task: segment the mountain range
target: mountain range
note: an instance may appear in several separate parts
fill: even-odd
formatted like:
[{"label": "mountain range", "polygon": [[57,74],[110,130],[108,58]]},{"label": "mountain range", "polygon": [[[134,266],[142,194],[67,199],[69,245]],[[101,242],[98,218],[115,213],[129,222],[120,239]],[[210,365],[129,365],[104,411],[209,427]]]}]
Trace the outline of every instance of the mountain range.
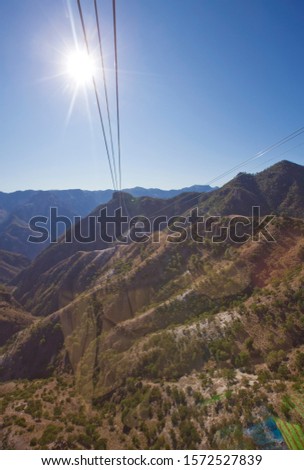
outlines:
[{"label": "mountain range", "polygon": [[[208,193],[186,192],[167,199],[114,193],[111,200],[92,209],[89,215],[97,217],[105,207],[110,215],[123,203],[123,215],[144,216],[151,220],[156,216],[188,216],[195,207],[204,216],[221,216],[224,226],[235,223],[235,216],[245,216],[253,223],[251,206],[260,206],[261,216],[274,215],[268,227],[274,242],[262,238],[239,243],[229,238],[215,244],[210,231],[201,242],[190,236],[191,226],[186,226],[187,238],[181,243],[169,242],[170,226],[157,231],[159,242],[148,240],[144,243],[114,241],[108,244],[100,237],[90,243],[81,244],[75,240],[76,225],[65,236],[71,236],[71,243],[65,243],[64,236],[34,257],[28,266],[21,254],[10,253],[17,260],[8,260],[9,252],[4,252],[6,284],[0,290],[0,329],[1,333],[0,386],[4,420],[0,433],[3,448],[100,449],[271,449],[304,448],[304,221],[304,167],[287,161],[283,161],[255,175],[241,173],[222,187]],[[85,213],[81,223],[81,234],[88,235],[91,220]],[[20,268],[8,275],[10,264],[20,263]]]},{"label": "mountain range", "polygon": [[[0,249],[16,252],[20,253],[32,259],[37,255],[41,247],[36,247],[26,243],[30,231],[28,227],[29,220],[35,216],[49,216],[50,207],[57,207],[60,215],[72,218],[76,215],[82,217],[89,214],[94,208],[101,204],[105,204],[112,198],[114,191],[112,190],[89,191],[77,189],[73,190],[61,190],[39,191],[31,190],[8,193],[0,192]],[[124,190],[125,192],[134,196],[146,196],[167,199],[186,192],[208,192],[214,189],[207,185],[196,185],[191,187],[174,190],[163,190],[155,188],[148,189],[137,187]]]}]

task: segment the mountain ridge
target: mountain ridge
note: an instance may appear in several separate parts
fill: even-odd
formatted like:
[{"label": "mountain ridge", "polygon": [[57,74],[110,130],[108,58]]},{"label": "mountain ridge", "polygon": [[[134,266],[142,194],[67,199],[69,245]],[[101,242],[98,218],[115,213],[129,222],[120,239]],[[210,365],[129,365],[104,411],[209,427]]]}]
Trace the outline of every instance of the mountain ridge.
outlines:
[{"label": "mountain ridge", "polygon": [[[203,242],[189,236],[181,243],[171,243],[168,239],[169,228],[157,229],[158,243],[150,239],[144,243],[105,243],[101,238],[88,244],[64,243],[64,236],[37,256],[30,266],[19,273],[12,283],[14,287],[4,287],[2,298],[0,368],[0,395],[4,416],[0,437],[7,447],[66,449],[141,449],[273,449],[304,448],[304,405],[304,274],[303,167],[283,162],[255,175],[241,173],[221,188],[209,194],[186,193],[169,200],[115,193],[110,201],[94,209],[90,214],[96,218],[105,207],[111,215],[121,205],[129,217],[144,215],[151,220],[157,215],[188,215],[196,206],[203,215],[223,214],[222,222],[225,227],[236,222],[235,215],[244,214],[250,221],[252,204],[260,204],[262,213],[273,213],[268,229],[276,242],[272,244],[264,238],[238,243],[229,238],[217,244],[212,238],[213,232],[205,235]],[[83,217],[81,234],[85,237],[90,227],[88,217]],[[285,432],[286,427],[298,437],[293,442]],[[76,225],[66,235],[75,233]],[[191,229],[189,224],[186,229],[188,236]]]},{"label": "mountain ridge", "polygon": [[[49,217],[50,207],[56,207],[60,216],[64,216],[72,219],[76,216],[84,217],[101,204],[104,204],[110,201],[116,191],[110,190],[92,191],[86,190],[75,189],[71,190],[50,190],[42,191],[28,190],[9,193],[0,192],[0,249],[21,254],[32,260],[47,246],[47,242],[44,244],[37,245],[26,243],[31,231],[28,226],[29,221],[32,217],[37,216]],[[125,192],[134,196],[140,195],[148,197],[169,198],[191,191],[191,188],[183,188],[176,190],[160,190],[157,188],[148,189],[140,187],[126,189]],[[197,191],[211,191],[214,189],[209,186],[197,185],[195,187]],[[59,226],[59,234],[63,233],[63,226]]]}]

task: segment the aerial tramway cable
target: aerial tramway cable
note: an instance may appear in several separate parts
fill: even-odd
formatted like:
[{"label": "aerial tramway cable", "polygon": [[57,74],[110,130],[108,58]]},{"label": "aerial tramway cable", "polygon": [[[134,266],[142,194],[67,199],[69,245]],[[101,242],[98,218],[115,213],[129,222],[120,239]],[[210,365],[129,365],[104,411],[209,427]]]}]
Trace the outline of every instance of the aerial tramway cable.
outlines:
[{"label": "aerial tramway cable", "polygon": [[211,184],[215,182],[223,177],[240,168],[249,162],[257,159],[286,143],[295,138],[303,133],[304,133],[304,126],[303,126],[279,141],[269,146],[263,150],[257,153],[253,156],[247,159],[235,166],[214,178],[207,183],[207,184]]},{"label": "aerial tramway cable", "polygon": [[121,191],[122,182],[121,165],[121,150],[120,127],[120,120],[119,99],[119,95],[118,72],[118,63],[117,42],[116,9],[116,0],[112,0],[113,16],[114,43],[115,61],[115,71],[116,93],[116,106],[117,128],[118,150],[118,162],[119,184],[119,191]]},{"label": "aerial tramway cable", "polygon": [[[234,171],[234,170],[238,169],[242,167],[251,161],[255,160],[274,150],[304,133],[304,126],[303,126],[290,134],[271,145],[247,159],[223,173],[214,178],[206,183],[208,185],[213,183]],[[175,202],[169,204],[161,209],[161,211],[157,211],[152,214],[153,216],[164,210],[174,205]],[[197,199],[203,195],[200,193],[196,195],[191,199],[187,202],[193,201]],[[293,148],[283,153],[285,154],[293,149]]]},{"label": "aerial tramway cable", "polygon": [[[99,97],[97,87],[96,81],[94,76],[92,76],[92,80],[94,89],[96,102],[100,121],[104,140],[108,161],[111,177],[113,188],[116,189],[116,185],[112,166],[106,134],[103,120],[102,115]],[[78,10],[81,22],[83,33],[87,51],[88,56],[90,56],[90,49],[86,31],[86,29],[82,9],[81,4],[81,0],[77,0]]]},{"label": "aerial tramway cable", "polygon": [[98,36],[99,48],[101,63],[103,78],[104,90],[105,94],[105,98],[107,113],[109,129],[111,147],[112,157],[112,161],[116,186],[118,189],[118,184],[116,167],[115,158],[112,129],[110,113],[107,86],[105,70],[103,52],[101,36],[101,32],[99,16],[97,2],[97,0],[94,0],[95,19],[96,21]]}]

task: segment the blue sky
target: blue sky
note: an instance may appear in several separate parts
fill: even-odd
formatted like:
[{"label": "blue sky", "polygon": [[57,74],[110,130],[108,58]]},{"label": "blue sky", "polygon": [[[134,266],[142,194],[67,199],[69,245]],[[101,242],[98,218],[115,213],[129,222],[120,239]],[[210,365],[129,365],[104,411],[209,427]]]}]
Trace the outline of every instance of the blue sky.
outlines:
[{"label": "blue sky", "polygon": [[[123,187],[136,186],[174,188],[205,183],[304,125],[303,55],[304,33],[304,3],[300,0],[117,0],[118,42],[119,50]],[[0,2],[1,126],[0,154],[1,162],[0,190],[9,192],[20,189],[64,189],[68,188],[103,189],[112,187],[92,87],[79,90],[71,116],[69,110],[73,93],[73,84],[70,78],[61,73],[65,66],[66,54],[75,48],[67,0],[12,0]],[[113,122],[115,122],[111,0],[99,0],[101,23]],[[304,136],[243,167],[244,171],[258,171],[284,158],[304,165]],[[92,48],[97,44],[93,19],[93,0],[82,0]],[[70,0],[78,40],[82,45],[82,33],[76,9],[76,0]],[[232,177],[232,173],[214,184],[220,185]]]}]

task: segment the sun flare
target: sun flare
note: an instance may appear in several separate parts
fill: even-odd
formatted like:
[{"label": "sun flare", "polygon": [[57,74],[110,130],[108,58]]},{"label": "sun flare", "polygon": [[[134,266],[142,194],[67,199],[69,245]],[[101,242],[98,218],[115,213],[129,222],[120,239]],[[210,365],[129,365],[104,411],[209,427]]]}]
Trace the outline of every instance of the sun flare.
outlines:
[{"label": "sun flare", "polygon": [[96,67],[93,60],[86,52],[82,51],[74,51],[68,55],[67,60],[67,75],[75,82],[77,86],[83,86],[89,84],[96,71]]}]

